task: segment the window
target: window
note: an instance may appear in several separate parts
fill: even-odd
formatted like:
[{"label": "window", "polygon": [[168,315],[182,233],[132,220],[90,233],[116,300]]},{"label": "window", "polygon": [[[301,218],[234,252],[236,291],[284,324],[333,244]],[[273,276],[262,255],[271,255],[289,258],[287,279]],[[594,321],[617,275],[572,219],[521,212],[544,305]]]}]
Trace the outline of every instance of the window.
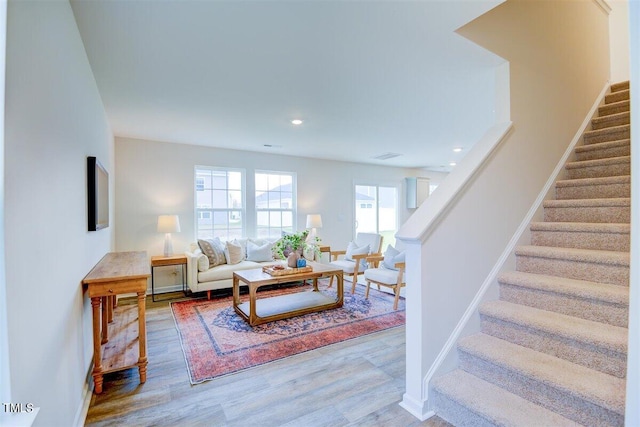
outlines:
[{"label": "window", "polygon": [[256,171],[255,178],[256,237],[280,237],[283,232],[291,232],[295,231],[295,227],[294,220],[296,216],[296,185],[295,174],[284,172],[276,172]]},{"label": "window", "polygon": [[355,185],[355,204],[356,232],[363,232],[378,233],[383,236],[383,252],[388,244],[395,245],[395,234],[397,231],[398,205],[397,188],[395,187],[368,185]]},{"label": "window", "polygon": [[244,171],[237,169],[225,169],[197,166],[195,173],[196,229],[196,235],[198,239],[218,237],[225,241],[243,237],[245,233]]}]

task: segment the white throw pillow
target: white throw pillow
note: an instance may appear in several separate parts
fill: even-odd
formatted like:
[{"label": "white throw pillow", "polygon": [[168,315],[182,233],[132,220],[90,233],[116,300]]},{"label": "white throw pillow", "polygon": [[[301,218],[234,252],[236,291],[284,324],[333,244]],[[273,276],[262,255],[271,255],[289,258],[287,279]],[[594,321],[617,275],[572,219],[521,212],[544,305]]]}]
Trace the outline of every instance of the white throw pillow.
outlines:
[{"label": "white throw pillow", "polygon": [[202,272],[206,271],[210,268],[210,264],[209,259],[205,254],[201,254],[198,258],[197,261],[198,271]]},{"label": "white throw pillow", "polygon": [[259,246],[250,239],[247,243],[247,260],[257,262],[265,262],[273,260],[272,249],[273,245],[270,243],[265,243]]},{"label": "white throw pillow", "polygon": [[[364,255],[362,254],[368,255],[370,252],[370,246],[369,244],[359,247],[353,241],[348,244],[345,256],[345,260],[352,261],[356,261],[352,257],[355,255]],[[366,269],[368,265],[365,259],[361,259],[360,269]]]},{"label": "white throw pillow", "polygon": [[396,263],[405,261],[405,251],[400,252],[391,245],[389,245],[386,250],[384,254],[383,266],[388,269],[395,270],[399,270],[395,266]]},{"label": "white throw pillow", "polygon": [[225,255],[227,260],[227,264],[237,264],[244,260],[243,247],[235,240],[231,242],[227,241],[225,249]]}]

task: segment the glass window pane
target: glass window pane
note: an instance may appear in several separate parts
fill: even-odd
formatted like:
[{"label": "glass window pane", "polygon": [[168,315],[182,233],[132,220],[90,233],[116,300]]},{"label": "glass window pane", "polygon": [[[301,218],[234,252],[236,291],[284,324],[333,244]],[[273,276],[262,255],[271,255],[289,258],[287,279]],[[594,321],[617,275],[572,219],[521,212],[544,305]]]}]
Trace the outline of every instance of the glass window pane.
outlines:
[{"label": "glass window pane", "polygon": [[196,191],[196,207],[201,208],[211,208],[212,206],[212,194],[211,190],[205,190],[201,191]]},{"label": "glass window pane", "polygon": [[224,172],[219,172],[215,171],[212,175],[213,180],[212,181],[212,188],[219,189],[226,189],[227,187],[227,180],[226,173]]},{"label": "glass window pane", "polygon": [[212,190],[212,194],[213,200],[212,207],[215,208],[220,209],[224,209],[228,207],[227,202],[227,192],[223,190]]},{"label": "glass window pane", "polygon": [[256,173],[255,177],[255,181],[256,191],[263,192],[267,190],[268,190],[268,175],[266,174],[260,173]]},{"label": "glass window pane", "polygon": [[273,227],[281,227],[281,213],[279,212],[270,212],[269,218],[270,225]]},{"label": "glass window pane", "polygon": [[237,171],[230,171],[228,174],[228,188],[234,190],[242,190],[242,173]]},{"label": "glass window pane", "polygon": [[282,212],[282,226],[284,227],[288,227],[292,230],[293,224],[293,216],[292,212],[288,211],[284,211],[286,212]]},{"label": "glass window pane", "polygon": [[268,227],[269,225],[269,213],[265,211],[261,211],[257,212],[257,226],[260,227]]},{"label": "glass window pane", "polygon": [[218,211],[213,213],[213,220],[214,228],[218,229],[220,228],[224,228],[226,229],[228,225],[228,212],[224,211]]}]

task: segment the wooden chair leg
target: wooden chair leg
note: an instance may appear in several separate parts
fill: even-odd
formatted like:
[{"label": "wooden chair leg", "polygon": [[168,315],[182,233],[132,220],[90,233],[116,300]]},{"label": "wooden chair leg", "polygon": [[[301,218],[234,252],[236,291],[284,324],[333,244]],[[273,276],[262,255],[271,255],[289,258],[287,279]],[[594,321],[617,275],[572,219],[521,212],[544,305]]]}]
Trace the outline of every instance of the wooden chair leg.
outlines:
[{"label": "wooden chair leg", "polygon": [[368,299],[370,287],[370,282],[368,279],[366,282],[365,299]]},{"label": "wooden chair leg", "polygon": [[353,275],[355,276],[352,276],[352,291],[351,289],[352,294],[355,294],[355,291],[357,283],[357,279],[358,279],[357,275]]},{"label": "wooden chair leg", "polygon": [[400,286],[395,286],[395,294],[394,305],[393,309],[396,310],[397,310],[400,293]]},{"label": "wooden chair leg", "polygon": [[211,290],[208,290],[207,293],[207,300],[210,300],[211,298]]},{"label": "wooden chair leg", "polygon": [[333,283],[334,278],[333,274],[330,278],[330,282],[329,283],[328,288],[331,288]]}]

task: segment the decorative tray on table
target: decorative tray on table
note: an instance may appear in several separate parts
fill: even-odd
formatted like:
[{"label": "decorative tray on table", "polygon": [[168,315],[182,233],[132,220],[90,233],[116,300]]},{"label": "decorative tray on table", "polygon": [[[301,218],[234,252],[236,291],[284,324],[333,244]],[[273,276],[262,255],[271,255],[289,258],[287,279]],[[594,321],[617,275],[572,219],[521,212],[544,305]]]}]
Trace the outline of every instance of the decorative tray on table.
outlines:
[{"label": "decorative tray on table", "polygon": [[262,271],[272,276],[280,276],[311,272],[314,269],[310,266],[307,266],[299,268],[292,268],[281,265],[275,265],[269,266],[262,267]]}]

